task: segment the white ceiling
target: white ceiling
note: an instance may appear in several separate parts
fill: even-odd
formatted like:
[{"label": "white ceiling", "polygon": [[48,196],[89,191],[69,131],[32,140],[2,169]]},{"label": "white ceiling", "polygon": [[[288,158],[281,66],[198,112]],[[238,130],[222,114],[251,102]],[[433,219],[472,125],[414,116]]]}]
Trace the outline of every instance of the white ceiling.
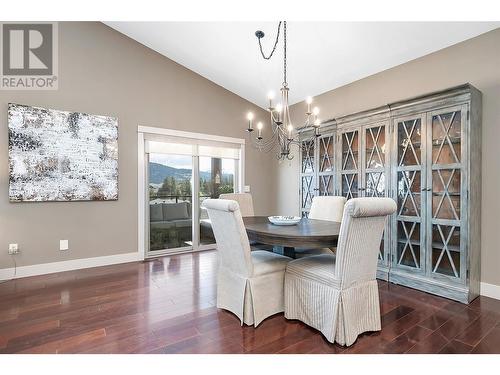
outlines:
[{"label": "white ceiling", "polygon": [[[499,27],[500,22],[339,22],[288,22],[288,54],[288,81],[290,89],[290,102],[295,103],[310,95],[316,95],[433,52]],[[263,41],[265,53],[269,53],[275,38],[277,23],[261,22],[105,22],[111,27],[261,107],[267,107],[266,95],[270,90],[278,93],[282,81],[283,45],[281,40],[272,60],[264,60],[260,54],[255,31],[262,30],[266,35]]]}]

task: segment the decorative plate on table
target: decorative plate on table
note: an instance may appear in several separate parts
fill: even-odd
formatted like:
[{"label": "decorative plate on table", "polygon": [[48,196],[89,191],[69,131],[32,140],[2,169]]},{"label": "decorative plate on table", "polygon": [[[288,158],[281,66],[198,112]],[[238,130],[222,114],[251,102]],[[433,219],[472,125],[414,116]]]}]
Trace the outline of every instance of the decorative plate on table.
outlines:
[{"label": "decorative plate on table", "polygon": [[277,225],[294,225],[298,224],[301,220],[301,218],[296,216],[269,216],[268,219],[272,224]]}]

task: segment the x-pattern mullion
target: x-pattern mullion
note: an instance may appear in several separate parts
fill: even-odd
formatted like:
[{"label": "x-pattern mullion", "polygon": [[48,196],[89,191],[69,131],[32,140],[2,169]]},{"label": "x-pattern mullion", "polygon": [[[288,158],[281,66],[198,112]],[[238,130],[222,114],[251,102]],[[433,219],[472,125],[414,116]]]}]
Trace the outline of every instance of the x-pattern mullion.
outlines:
[{"label": "x-pattern mullion", "polygon": [[402,122],[404,131],[406,135],[407,139],[407,143],[404,148],[403,151],[400,161],[399,166],[403,165],[403,161],[409,145],[415,158],[416,163],[420,165],[420,162],[413,145],[411,138],[415,129],[418,119],[415,119],[413,122],[412,127],[411,125],[410,133],[408,133],[406,123],[405,121]]},{"label": "x-pattern mullion", "polygon": [[343,174],[344,178],[347,183],[348,187],[347,185],[348,190],[347,191],[347,195],[346,197],[348,200],[350,195],[350,198],[353,198],[352,189],[352,187],[356,174],[351,174],[350,180],[349,182],[348,174]]},{"label": "x-pattern mullion", "polygon": [[419,265],[414,252],[413,246],[411,242],[411,237],[416,227],[417,222],[413,222],[413,223],[410,229],[410,232],[408,232],[404,221],[401,221],[402,226],[405,233],[406,239],[405,244],[401,253],[401,255],[398,261],[398,264],[402,264],[401,263],[406,252],[408,248],[409,248],[416,267],[419,268]]},{"label": "x-pattern mullion", "polygon": [[[420,217],[419,209],[418,208],[413,196],[413,194],[411,191],[411,186],[413,186],[414,180],[416,175],[416,171],[413,171],[413,175],[412,173],[409,181],[408,178],[405,172],[403,171],[402,173],[404,182],[406,187],[406,192],[402,202],[399,214],[401,215],[407,200],[409,196],[411,200],[415,210],[417,216]],[[409,174],[412,171],[408,171]]]},{"label": "x-pattern mullion", "polygon": [[[349,158],[349,153],[351,156],[353,161],[354,167],[354,169],[357,169],[357,163],[352,150],[352,146],[355,135],[358,132],[355,131],[348,133],[343,133],[344,136],[347,142],[348,151],[347,149],[348,153],[344,161],[342,169],[346,170],[346,166]],[[351,134],[351,138],[349,140],[348,134]]]},{"label": "x-pattern mullion", "polygon": [[372,149],[366,165],[369,166],[371,161],[373,160],[374,153],[376,152],[380,162],[383,166],[385,164],[381,155],[378,145],[378,139],[379,139],[382,127],[381,126],[377,128],[377,132],[375,137],[374,137],[372,129],[374,128],[369,128],[370,135],[374,143],[374,147]]},{"label": "x-pattern mullion", "polygon": [[324,171],[325,170],[324,165],[325,167],[325,162],[328,162],[328,167],[331,168],[331,163],[328,152],[328,148],[331,142],[331,137],[326,137],[327,140],[325,145],[325,138],[321,138],[321,146],[323,149],[323,155],[321,163],[322,164],[321,167],[320,171]]},{"label": "x-pattern mullion", "polygon": [[[371,172],[373,173],[368,173],[368,179],[370,183],[371,181],[372,186],[372,190],[371,197],[378,197],[379,195],[377,189],[378,186],[380,182],[382,175],[382,173],[380,172]],[[378,174],[378,178],[374,177]]]},{"label": "x-pattern mullion", "polygon": [[306,171],[308,166],[310,166],[311,170],[314,170],[313,159],[312,161],[311,153],[311,149],[313,149],[314,145],[314,143],[312,142],[304,142],[304,150],[306,154],[305,161],[305,167],[303,171]]},{"label": "x-pattern mullion", "polygon": [[450,196],[449,191],[449,187],[450,185],[456,170],[452,168],[450,175],[446,184],[445,183],[440,170],[436,170],[440,180],[443,187],[443,193],[439,202],[436,208],[436,211],[433,218],[437,218],[438,214],[441,209],[445,198],[447,198],[453,212],[454,216],[456,220],[460,220]]},{"label": "x-pattern mullion", "polygon": [[452,226],[448,235],[446,238],[441,228],[441,225],[437,225],[438,230],[440,234],[443,244],[443,248],[438,259],[434,268],[433,271],[435,273],[437,269],[441,262],[445,252],[446,252],[448,258],[452,267],[455,277],[458,277],[458,273],[455,266],[448,248],[448,244],[452,236],[456,226]]},{"label": "x-pattern mullion", "polygon": [[312,199],[311,194],[312,196],[311,190],[312,178],[310,177],[304,177],[306,184],[306,193],[304,197],[304,201],[302,205],[307,206],[308,202],[312,202]]},{"label": "x-pattern mullion", "polygon": [[445,142],[447,142],[450,147],[450,148],[457,163],[461,163],[456,153],[449,136],[449,133],[453,124],[453,121],[455,117],[457,112],[453,112],[452,116],[448,125],[449,126],[445,126],[441,115],[437,115],[439,122],[444,133],[444,137],[441,141],[440,147],[436,156],[435,163],[436,164],[437,164]]},{"label": "x-pattern mullion", "polygon": [[322,195],[328,195],[328,190],[331,183],[332,176],[320,176],[321,179],[323,184],[323,191],[320,191],[320,193],[326,193]]}]

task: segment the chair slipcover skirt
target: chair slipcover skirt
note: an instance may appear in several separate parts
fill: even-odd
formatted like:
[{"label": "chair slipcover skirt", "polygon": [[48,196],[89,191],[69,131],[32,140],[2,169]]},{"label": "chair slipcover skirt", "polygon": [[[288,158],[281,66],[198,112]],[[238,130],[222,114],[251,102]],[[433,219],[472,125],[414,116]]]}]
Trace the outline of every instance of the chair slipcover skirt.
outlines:
[{"label": "chair slipcover skirt", "polygon": [[218,272],[217,291],[217,307],[231,311],[239,318],[242,324],[258,326],[264,319],[270,316],[284,311],[284,300],[283,295],[284,273],[283,271],[265,274],[257,277],[249,278],[242,277],[227,270],[222,269]]},{"label": "chair slipcover skirt", "polygon": [[340,344],[349,346],[355,342],[359,334],[368,331],[377,331],[381,329],[379,300],[377,282],[373,280],[344,290],[334,288],[306,277],[287,272],[285,278],[285,307],[285,319],[297,319],[320,331],[330,343],[336,342]]}]

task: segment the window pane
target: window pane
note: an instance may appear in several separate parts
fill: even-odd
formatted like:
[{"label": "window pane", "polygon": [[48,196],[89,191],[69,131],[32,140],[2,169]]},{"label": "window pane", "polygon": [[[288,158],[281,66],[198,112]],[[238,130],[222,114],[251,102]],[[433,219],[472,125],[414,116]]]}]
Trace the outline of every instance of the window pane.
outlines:
[{"label": "window pane", "polygon": [[208,156],[199,156],[199,174],[200,184],[199,189],[200,205],[200,245],[211,244],[216,243],[213,234],[207,211],[201,208],[201,205],[204,200],[210,198],[217,199],[221,193],[231,193],[235,192],[236,166],[237,160],[233,159],[206,157]]},{"label": "window pane", "polygon": [[157,154],[151,153],[149,157],[149,222],[150,226],[149,241],[150,251],[169,249],[188,246],[192,245],[192,196],[191,192],[192,186],[192,157],[183,155]]}]

